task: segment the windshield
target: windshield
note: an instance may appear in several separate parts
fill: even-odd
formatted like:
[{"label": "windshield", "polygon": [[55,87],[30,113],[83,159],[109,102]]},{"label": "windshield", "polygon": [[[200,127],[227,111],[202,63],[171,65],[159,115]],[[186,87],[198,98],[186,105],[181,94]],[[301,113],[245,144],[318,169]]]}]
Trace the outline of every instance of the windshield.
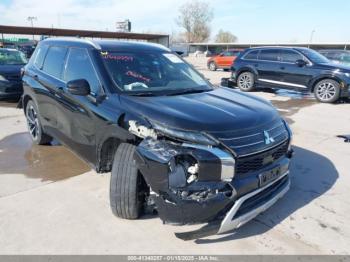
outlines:
[{"label": "windshield", "polygon": [[330,62],[327,58],[316,51],[309,49],[300,49],[299,51],[301,52],[309,59],[313,62],[316,63],[330,63]]},{"label": "windshield", "polygon": [[152,95],[161,94],[175,94],[185,92],[192,92],[207,91],[212,89],[209,83],[197,72],[188,64],[176,55],[171,53],[153,52],[101,52],[102,57],[109,72],[116,85],[123,91],[130,94],[145,93]]},{"label": "windshield", "polygon": [[0,65],[19,65],[26,64],[27,62],[27,60],[24,54],[23,53],[16,50],[1,50],[0,48]]}]

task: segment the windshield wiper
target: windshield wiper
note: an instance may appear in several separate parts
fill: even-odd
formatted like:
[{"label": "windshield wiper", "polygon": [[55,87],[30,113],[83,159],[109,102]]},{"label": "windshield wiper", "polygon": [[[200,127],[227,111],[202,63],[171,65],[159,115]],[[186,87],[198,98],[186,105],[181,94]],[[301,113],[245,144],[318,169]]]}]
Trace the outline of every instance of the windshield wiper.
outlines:
[{"label": "windshield wiper", "polygon": [[177,95],[188,94],[196,93],[200,93],[208,91],[209,91],[211,90],[203,89],[192,88],[192,89],[177,90],[173,92],[168,93],[167,96]]},{"label": "windshield wiper", "polygon": [[155,96],[157,95],[153,92],[139,92],[131,93],[133,92],[129,92],[126,94],[133,96]]}]

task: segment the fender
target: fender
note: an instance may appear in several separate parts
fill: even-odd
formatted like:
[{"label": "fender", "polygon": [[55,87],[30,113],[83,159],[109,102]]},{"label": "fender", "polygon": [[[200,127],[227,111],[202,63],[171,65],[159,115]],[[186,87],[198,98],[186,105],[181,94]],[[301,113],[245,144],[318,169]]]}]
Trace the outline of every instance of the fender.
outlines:
[{"label": "fender", "polygon": [[341,88],[345,86],[346,86],[345,81],[338,75],[332,72],[329,71],[317,76],[311,79],[308,84],[308,88],[312,93],[314,90],[314,88],[317,82],[318,82],[325,79],[332,79],[336,81],[340,84]]},{"label": "fender", "polygon": [[[245,66],[241,68],[237,71],[236,70],[236,75],[235,79],[236,81],[236,77],[243,72],[249,71],[250,72],[254,74],[255,80],[256,81],[258,77],[258,72],[256,68],[250,65],[246,65],[248,66]],[[234,68],[232,68],[232,69],[234,73]]]}]

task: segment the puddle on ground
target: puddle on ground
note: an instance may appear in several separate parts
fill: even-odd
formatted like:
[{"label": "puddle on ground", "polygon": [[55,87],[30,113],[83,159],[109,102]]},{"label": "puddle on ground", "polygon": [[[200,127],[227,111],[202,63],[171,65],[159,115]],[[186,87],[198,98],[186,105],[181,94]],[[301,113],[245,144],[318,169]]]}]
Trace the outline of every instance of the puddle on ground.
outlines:
[{"label": "puddle on ground", "polygon": [[15,100],[1,101],[0,99],[0,107],[7,108],[17,108],[18,103],[19,102]]},{"label": "puddle on ground", "polygon": [[0,174],[23,174],[28,177],[42,180],[43,181],[57,181],[82,174],[91,170],[89,166],[66,148],[59,145],[48,145],[40,146],[33,144],[30,135],[27,133],[18,133],[6,137],[0,141]]},{"label": "puddle on ground", "polygon": [[290,90],[274,89],[266,88],[262,90],[265,92],[272,93],[277,95],[280,97],[287,97],[291,99],[287,100],[283,100],[271,99],[270,101],[277,109],[280,114],[286,119],[289,124],[293,124],[294,122],[291,117],[292,116],[297,113],[300,109],[317,104],[318,103],[312,94],[308,93],[304,93]]}]

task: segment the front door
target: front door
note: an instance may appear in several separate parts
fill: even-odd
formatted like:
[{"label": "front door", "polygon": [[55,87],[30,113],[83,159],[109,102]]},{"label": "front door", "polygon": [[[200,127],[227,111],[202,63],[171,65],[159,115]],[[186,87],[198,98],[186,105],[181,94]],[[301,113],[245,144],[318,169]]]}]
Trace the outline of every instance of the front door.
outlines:
[{"label": "front door", "polygon": [[65,67],[64,79],[66,83],[72,80],[83,79],[87,80],[90,86],[91,92],[89,96],[79,96],[68,93],[66,85],[60,94],[59,104],[57,112],[57,116],[58,122],[57,127],[60,133],[60,139],[69,146],[86,160],[91,163],[96,163],[96,130],[95,121],[96,117],[95,113],[98,109],[98,104],[94,99],[101,90],[101,85],[98,77],[91,60],[87,49],[79,48],[71,48],[69,51]]},{"label": "front door", "polygon": [[303,66],[298,65],[296,60],[303,60],[308,63],[306,59],[305,59],[303,55],[293,50],[281,50],[281,65],[279,71],[281,75],[285,88],[298,90],[302,91],[307,89],[308,83],[312,78],[313,76],[312,70],[313,71],[311,64],[307,64]]}]

